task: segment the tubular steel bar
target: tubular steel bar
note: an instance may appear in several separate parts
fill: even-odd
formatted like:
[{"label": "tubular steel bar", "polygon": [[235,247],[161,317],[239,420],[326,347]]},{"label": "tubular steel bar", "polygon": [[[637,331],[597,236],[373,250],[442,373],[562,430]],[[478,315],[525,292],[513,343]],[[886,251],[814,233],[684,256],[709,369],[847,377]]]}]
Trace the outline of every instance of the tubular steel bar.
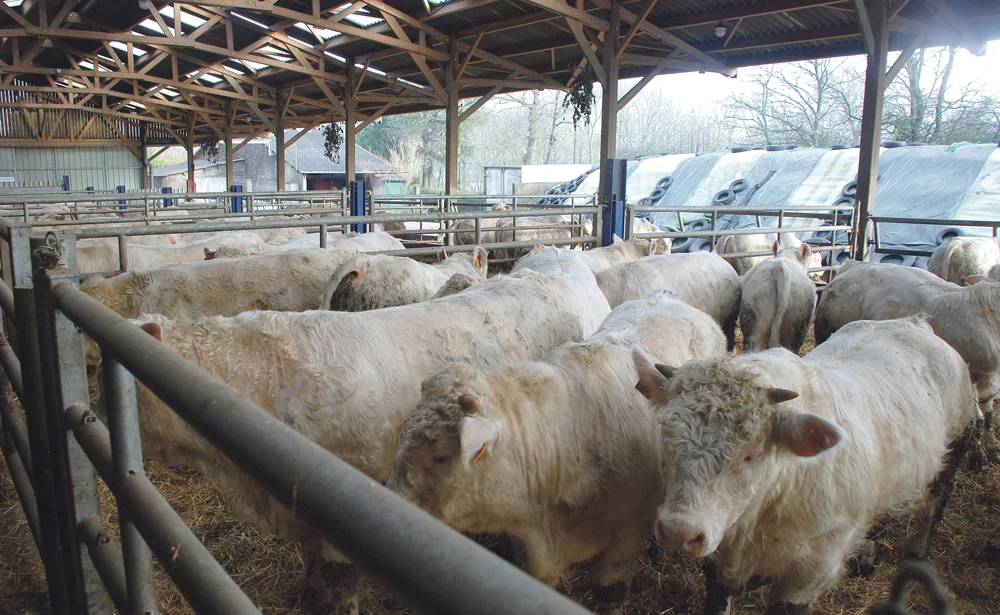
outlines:
[{"label": "tubular steel bar", "polygon": [[[102,358],[105,394],[111,443],[114,473],[119,479],[136,474],[144,474],[134,378],[112,355],[104,352]],[[155,615],[158,611],[153,582],[152,558],[149,548],[129,518],[128,512],[120,503],[118,508],[128,594],[129,612]]]},{"label": "tubular steel bar", "polygon": [[[586,613],[586,610],[451,529],[388,490],[211,377],[114,312],[69,284],[62,284],[52,290],[58,306],[96,342],[112,354],[165,403],[284,504],[300,513],[309,522],[322,530],[331,543],[419,611],[437,614]],[[125,482],[137,482],[143,479],[132,475]]]},{"label": "tubular steel bar", "polygon": [[[112,605],[92,561],[84,555],[78,531],[79,524],[85,517],[101,515],[96,475],[86,456],[64,427],[64,408],[73,403],[90,404],[90,399],[82,341],[82,337],[74,324],[54,308],[51,290],[55,284],[75,287],[79,280],[74,268],[63,266],[68,262],[75,266],[75,244],[71,238],[50,234],[44,239],[31,239],[35,267],[34,288],[44,406],[44,414],[48,431],[50,462],[53,467],[57,521],[56,531],[62,546],[62,557],[71,612],[84,612],[94,615],[113,612]],[[38,465],[39,456],[32,458]]]},{"label": "tubular steel bar", "polygon": [[66,419],[80,445],[116,498],[129,513],[130,518],[146,540],[167,573],[196,612],[203,613],[235,614],[260,613],[257,609],[166,501],[152,483],[143,474],[128,474],[119,477],[114,471],[108,429],[84,405],[74,404],[66,409]]},{"label": "tubular steel bar", "polygon": [[93,516],[83,519],[80,524],[79,530],[83,540],[86,545],[88,554],[113,602],[119,613],[136,613],[129,610],[128,596],[121,550],[111,539],[98,518]]},{"label": "tubular steel bar", "polygon": [[3,384],[0,388],[0,433],[3,439],[0,443],[4,458],[28,525],[37,548],[42,553],[42,536],[34,488],[30,478],[31,473],[30,460],[22,451],[27,437],[23,421],[18,413],[12,406],[6,379],[0,375],[0,380]]}]

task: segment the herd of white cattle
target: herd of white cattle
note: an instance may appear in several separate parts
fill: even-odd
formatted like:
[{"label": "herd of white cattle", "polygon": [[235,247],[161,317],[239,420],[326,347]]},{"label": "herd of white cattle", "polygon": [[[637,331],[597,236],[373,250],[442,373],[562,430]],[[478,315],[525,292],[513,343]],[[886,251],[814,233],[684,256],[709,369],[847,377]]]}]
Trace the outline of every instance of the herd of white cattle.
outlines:
[{"label": "herd of white cattle", "polygon": [[[509,274],[488,277],[485,250],[455,254],[432,266],[404,257],[363,254],[402,246],[385,233],[330,237],[327,250],[314,237],[232,233],[129,245],[132,272],[86,280],[80,287],[172,349],[309,438],[461,532],[506,534],[519,546],[520,565],[537,578],[558,587],[572,566],[589,561],[588,607],[604,614],[622,609],[641,553],[652,537],[663,548],[706,559],[706,613],[721,615],[754,577],[770,579],[769,613],[804,613],[836,580],[878,516],[907,510],[916,519],[901,554],[923,559],[960,461],[974,451],[1000,385],[1000,250],[993,239],[954,239],[930,260],[933,271],[849,261],[816,300],[810,247],[763,236],[740,241],[772,241],[773,257],[740,262],[742,275],[715,253],[671,254],[664,241],[630,240],[588,251],[540,247],[520,259]],[[143,386],[138,392],[143,451],[146,458],[198,468],[225,493],[235,513],[261,527],[302,543],[309,571],[302,602],[316,612],[357,612],[356,572],[319,534],[240,471]],[[78,250],[82,272],[117,268],[106,241]],[[182,249],[216,257],[196,263],[166,264],[160,252]],[[817,346],[802,358],[798,354],[814,320]],[[737,321],[743,331],[743,353],[734,354]],[[88,341],[88,364],[98,365],[100,355]],[[241,244],[265,253],[243,256]]]}]

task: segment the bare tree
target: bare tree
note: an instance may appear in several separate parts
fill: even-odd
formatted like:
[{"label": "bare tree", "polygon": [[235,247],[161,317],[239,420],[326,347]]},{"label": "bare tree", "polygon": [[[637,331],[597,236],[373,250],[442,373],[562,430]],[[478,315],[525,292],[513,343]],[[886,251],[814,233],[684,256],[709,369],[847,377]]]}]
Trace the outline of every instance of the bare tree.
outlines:
[{"label": "bare tree", "polygon": [[[884,128],[888,135],[894,139],[914,142],[945,143],[952,142],[956,134],[982,138],[987,134],[977,134],[973,127],[980,124],[973,110],[982,108],[983,94],[977,84],[969,84],[955,91],[951,82],[957,51],[955,47],[943,49],[920,49],[910,58],[899,77],[891,84],[887,91],[884,112]],[[988,128],[982,127],[988,135]]]},{"label": "bare tree", "polygon": [[850,139],[859,130],[854,112],[857,108],[855,88],[850,88],[846,79],[845,62],[824,59],[788,64],[766,66],[753,70],[748,85],[729,98],[727,106],[727,119],[740,140],[749,143],[775,144],[780,142],[812,146],[828,145]]}]

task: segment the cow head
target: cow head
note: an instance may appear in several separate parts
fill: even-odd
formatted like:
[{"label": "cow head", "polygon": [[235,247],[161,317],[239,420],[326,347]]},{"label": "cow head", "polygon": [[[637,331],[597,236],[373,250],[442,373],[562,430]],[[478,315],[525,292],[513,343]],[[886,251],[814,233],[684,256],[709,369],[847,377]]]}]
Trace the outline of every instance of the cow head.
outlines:
[{"label": "cow head", "polygon": [[798,394],[788,390],[760,385],[760,373],[740,357],[731,356],[690,361],[678,369],[656,364],[638,347],[632,352],[639,376],[638,389],[650,400],[656,410],[667,492],[658,514],[655,536],[662,547],[702,558],[714,552],[733,527],[753,523],[756,506],[771,489],[782,467],[816,456],[836,446],[845,436],[841,428],[824,417],[789,407]]},{"label": "cow head", "polygon": [[517,472],[517,480],[503,480],[517,471],[504,451],[508,431],[504,413],[492,404],[488,385],[480,374],[466,364],[455,364],[424,381],[420,402],[404,422],[395,463],[388,483],[388,487],[460,531],[499,531],[501,508],[509,508],[509,502],[523,501],[523,480]]}]

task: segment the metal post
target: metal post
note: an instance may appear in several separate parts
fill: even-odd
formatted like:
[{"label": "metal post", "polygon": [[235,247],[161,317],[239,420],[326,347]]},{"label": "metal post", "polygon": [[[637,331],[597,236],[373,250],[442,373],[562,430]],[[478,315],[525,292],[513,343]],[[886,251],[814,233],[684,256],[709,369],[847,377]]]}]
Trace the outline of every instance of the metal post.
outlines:
[{"label": "metal post", "polygon": [[117,236],[118,242],[119,264],[119,272],[127,272],[129,264],[128,253],[128,235],[121,234]]},{"label": "metal post", "polygon": [[[94,469],[74,438],[70,437],[65,422],[65,408],[71,404],[90,404],[81,334],[75,325],[56,308],[52,295],[52,286],[63,283],[76,287],[79,279],[75,264],[75,238],[49,233],[45,239],[32,239],[31,244],[36,272],[34,276],[36,321],[41,382],[44,388],[43,401],[45,423],[47,429],[49,461],[51,467],[57,523],[56,531],[60,541],[60,553],[68,606],[71,613],[109,614],[113,612],[111,603],[92,561],[83,554],[78,526],[85,517],[100,515],[98,491]],[[37,454],[33,459],[37,468],[39,461]]]},{"label": "metal post", "polygon": [[868,9],[873,37],[873,45],[868,54],[862,115],[861,133],[854,227],[853,259],[864,260],[868,257],[868,230],[869,216],[874,210],[878,164],[879,148],[881,137],[882,116],[889,33],[887,0],[869,0]]},{"label": "metal post", "polygon": [[[128,476],[144,473],[134,377],[112,356],[105,352],[102,357],[104,394],[106,401],[114,473],[117,479],[122,480]],[[125,507],[119,503],[118,507],[128,598],[129,612],[138,615],[152,615],[158,612],[153,582],[152,558],[150,550],[133,524]]]},{"label": "metal post", "polygon": [[346,69],[346,77],[344,103],[345,114],[344,139],[345,184],[349,186],[356,180],[356,148],[355,144],[357,116],[356,107],[357,100],[354,92],[358,77],[353,58],[348,58]]},{"label": "metal post", "polygon": [[625,192],[627,163],[627,159],[615,159],[608,162],[601,171],[608,174],[600,182],[606,191],[600,195],[601,208],[603,212],[603,224],[600,232],[601,246],[609,246],[613,244],[614,236],[625,237],[625,208],[626,196]]},{"label": "metal post", "polygon": [[[355,180],[350,185],[350,216],[364,216],[365,208],[364,196],[365,196],[365,180]],[[360,233],[365,233],[365,224],[351,224],[351,230]]]},{"label": "metal post", "polygon": [[474,241],[475,245],[481,245],[482,229],[482,217],[477,217],[474,222],[475,227],[474,236]]},{"label": "metal post", "polygon": [[620,8],[618,0],[611,0],[610,17],[610,31],[605,34],[602,62],[606,79],[602,86],[602,108],[600,154],[601,173],[598,194],[603,195],[608,193],[605,183],[609,178],[607,169],[616,154],[619,61],[617,53],[617,47],[620,35]]},{"label": "metal post", "polygon": [[319,248],[327,248],[328,239],[327,235],[328,231],[328,227],[325,223],[319,225]]},{"label": "metal post", "polygon": [[459,132],[460,122],[458,108],[459,85],[458,80],[459,61],[458,40],[452,39],[449,51],[449,62],[445,69],[446,81],[446,161],[445,170],[446,182],[445,186],[447,195],[455,195],[458,191],[458,164]]},{"label": "metal post", "polygon": [[285,160],[284,116],[282,112],[284,105],[284,94],[282,90],[278,90],[275,95],[275,118],[274,122],[275,128],[276,166],[276,191],[281,192],[285,190],[286,169]]},{"label": "metal post", "polygon": [[226,187],[230,187],[234,185],[233,139],[233,125],[235,106],[233,99],[227,99],[224,104],[224,116],[223,137],[225,152]]}]

